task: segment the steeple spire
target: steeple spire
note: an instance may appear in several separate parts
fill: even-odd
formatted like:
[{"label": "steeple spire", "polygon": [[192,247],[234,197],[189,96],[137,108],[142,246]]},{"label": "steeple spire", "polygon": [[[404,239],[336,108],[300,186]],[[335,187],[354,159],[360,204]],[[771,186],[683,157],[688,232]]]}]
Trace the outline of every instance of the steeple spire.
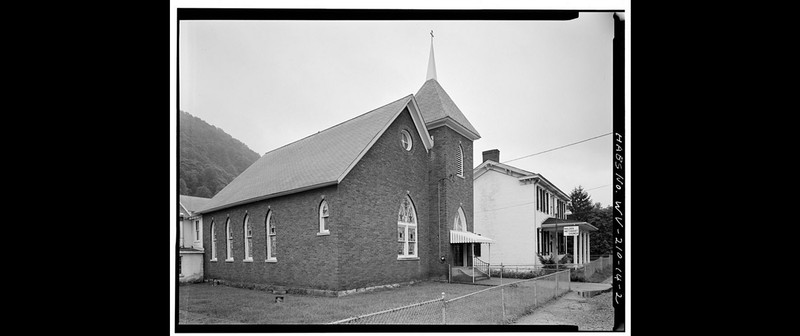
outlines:
[{"label": "steeple spire", "polygon": [[431,44],[429,60],[428,68],[427,70],[426,81],[432,79],[437,79],[435,63],[434,57],[433,38],[434,36],[433,31],[432,29],[430,33],[431,37]]}]

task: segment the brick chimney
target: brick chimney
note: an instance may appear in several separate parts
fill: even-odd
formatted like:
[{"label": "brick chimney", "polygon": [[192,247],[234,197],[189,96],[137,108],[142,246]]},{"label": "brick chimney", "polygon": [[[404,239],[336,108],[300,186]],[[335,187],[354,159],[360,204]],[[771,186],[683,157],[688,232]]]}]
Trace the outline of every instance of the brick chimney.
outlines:
[{"label": "brick chimney", "polygon": [[499,150],[497,149],[493,149],[485,151],[482,152],[483,158],[483,162],[488,161],[486,160],[491,160],[495,162],[499,163]]}]

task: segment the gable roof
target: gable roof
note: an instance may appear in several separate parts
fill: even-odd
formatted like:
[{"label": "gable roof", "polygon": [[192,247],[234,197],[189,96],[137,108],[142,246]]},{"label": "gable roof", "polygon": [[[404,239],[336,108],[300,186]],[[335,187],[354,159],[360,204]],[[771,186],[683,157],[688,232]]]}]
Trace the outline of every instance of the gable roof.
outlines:
[{"label": "gable roof", "polygon": [[179,195],[179,203],[183,210],[181,211],[186,211],[186,213],[180,214],[187,217],[191,215],[199,209],[206,205],[211,199],[207,198],[184,195]]},{"label": "gable roof", "polygon": [[448,126],[473,141],[480,138],[480,134],[468,120],[441,86],[435,78],[427,80],[419,90],[415,96],[428,129],[438,127],[443,125]]},{"label": "gable roof", "polygon": [[513,166],[496,162],[492,160],[486,160],[473,169],[473,182],[490,170],[505,174],[518,179],[519,181],[532,180],[539,183],[544,187],[557,194],[563,198],[570,199],[569,195],[565,193],[542,175],[537,173],[530,172]]},{"label": "gable roof", "polygon": [[309,136],[266,153],[214,196],[211,200],[200,212],[208,212],[232,206],[340,183],[348,173],[371,147],[401,112],[408,108],[426,150],[433,147],[413,95],[409,95],[400,99]]}]

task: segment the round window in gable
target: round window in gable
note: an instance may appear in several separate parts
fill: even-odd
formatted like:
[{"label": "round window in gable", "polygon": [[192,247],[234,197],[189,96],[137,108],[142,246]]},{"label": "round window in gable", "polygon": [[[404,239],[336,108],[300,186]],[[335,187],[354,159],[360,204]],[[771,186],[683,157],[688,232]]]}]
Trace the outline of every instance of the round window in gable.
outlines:
[{"label": "round window in gable", "polygon": [[408,151],[410,151],[412,147],[412,138],[409,133],[405,130],[401,130],[401,144],[404,149]]}]

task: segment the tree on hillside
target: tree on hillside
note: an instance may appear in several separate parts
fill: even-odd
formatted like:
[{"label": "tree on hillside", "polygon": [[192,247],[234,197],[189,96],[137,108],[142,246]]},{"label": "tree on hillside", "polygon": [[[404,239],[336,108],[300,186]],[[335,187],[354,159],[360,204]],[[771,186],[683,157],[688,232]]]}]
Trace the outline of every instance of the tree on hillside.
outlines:
[{"label": "tree on hillside", "polygon": [[586,221],[586,217],[593,208],[589,194],[579,185],[579,186],[573,189],[570,195],[571,201],[567,206],[568,210],[572,212],[574,219],[581,221]]},{"label": "tree on hillside", "polygon": [[590,250],[592,256],[599,256],[611,253],[613,241],[613,210],[611,206],[603,208],[600,203],[595,203],[584,220],[589,223],[598,228],[598,230],[590,234]]},{"label": "tree on hillside", "polygon": [[205,186],[201,186],[199,187],[198,187],[193,196],[200,197],[209,198],[213,197],[213,195],[211,191]]},{"label": "tree on hillside", "polygon": [[179,169],[178,174],[179,180],[179,192],[184,195],[203,197],[211,197],[217,193],[261,156],[251,150],[244,144],[218,128],[184,111],[180,111],[179,118]]}]

